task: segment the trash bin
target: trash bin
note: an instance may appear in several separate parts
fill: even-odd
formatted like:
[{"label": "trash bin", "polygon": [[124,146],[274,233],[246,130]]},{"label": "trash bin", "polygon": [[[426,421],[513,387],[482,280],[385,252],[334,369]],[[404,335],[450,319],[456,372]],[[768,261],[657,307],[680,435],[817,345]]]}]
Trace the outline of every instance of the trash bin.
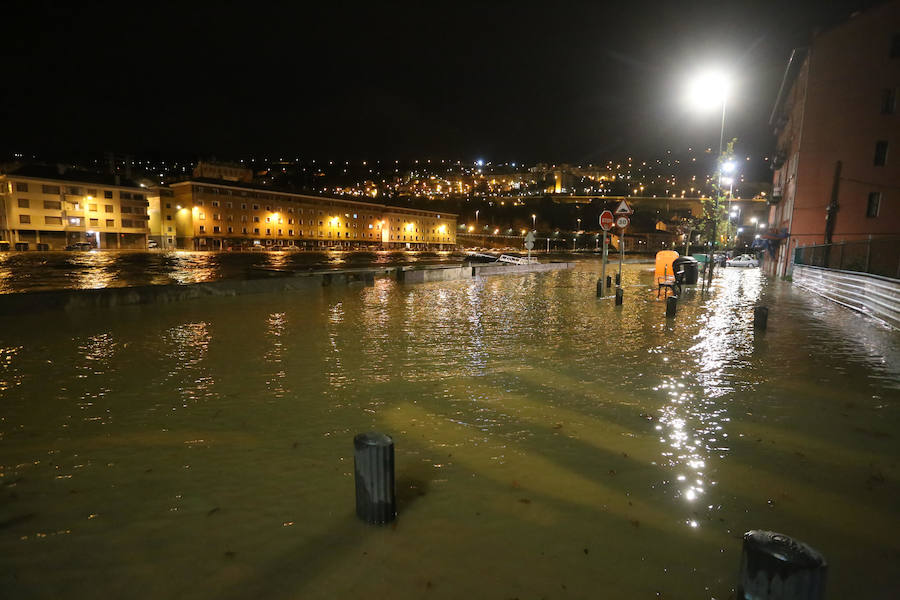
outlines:
[{"label": "trash bin", "polygon": [[683,284],[692,285],[697,283],[699,276],[699,264],[696,258],[686,256],[682,256],[675,259],[672,264],[675,271],[684,270]]}]

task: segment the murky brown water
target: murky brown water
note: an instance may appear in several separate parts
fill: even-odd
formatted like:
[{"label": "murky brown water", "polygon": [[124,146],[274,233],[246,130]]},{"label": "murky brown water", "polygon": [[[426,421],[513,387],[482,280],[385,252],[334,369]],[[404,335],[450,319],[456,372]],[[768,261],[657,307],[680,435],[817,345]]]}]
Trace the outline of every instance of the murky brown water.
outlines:
[{"label": "murky brown water", "polygon": [[0,252],[0,294],[55,289],[87,289],[168,284],[187,284],[225,279],[244,279],[263,276],[257,269],[280,269],[297,270],[416,264],[437,264],[462,261],[466,255],[457,252],[397,251],[355,252],[330,251],[324,252],[204,252],[182,251],[91,251],[87,252]]},{"label": "murky brown water", "polygon": [[[360,596],[403,598],[730,598],[737,575],[741,533],[752,528],[776,529],[807,541],[830,559],[828,598],[896,598],[894,566],[900,557],[898,493],[900,338],[868,320],[781,282],[766,282],[758,270],[723,269],[710,298],[688,289],[675,322],[667,323],[646,266],[627,266],[625,306],[594,298],[599,264],[585,261],[572,271],[409,286],[380,278],[374,288],[324,288],[314,293],[218,298],[160,306],[125,307],[100,313],[46,313],[0,319],[0,596],[14,598],[344,598]],[[396,438],[400,515],[395,527],[368,528],[353,515],[352,436],[374,428]],[[769,331],[753,334],[752,306],[770,305]]]}]

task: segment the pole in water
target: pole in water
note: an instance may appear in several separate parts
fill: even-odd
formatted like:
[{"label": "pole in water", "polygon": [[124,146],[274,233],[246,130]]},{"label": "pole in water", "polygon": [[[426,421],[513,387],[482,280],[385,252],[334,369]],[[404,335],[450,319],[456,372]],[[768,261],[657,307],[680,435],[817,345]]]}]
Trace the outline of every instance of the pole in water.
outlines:
[{"label": "pole in water", "polygon": [[617,287],[615,293],[615,306],[619,306],[623,304],[623,290],[621,287]]},{"label": "pole in water", "polygon": [[803,542],[775,532],[758,530],[753,530],[744,534],[740,573],[737,591],[737,600],[821,600],[825,598],[824,591],[828,565],[824,556]]},{"label": "pole in water", "polygon": [[370,287],[374,286],[375,284],[375,278],[374,273],[366,273],[364,277],[365,286]]},{"label": "pole in water", "polygon": [[603,292],[603,282],[602,278],[598,279],[596,287],[596,295],[597,297],[601,297]]},{"label": "pole in water", "polygon": [[[608,237],[607,232],[605,229],[603,232],[603,244],[601,270],[601,279],[605,279],[608,283],[609,278],[606,274],[607,269],[608,255]],[[610,288],[609,284],[607,284],[607,288]]]},{"label": "pole in water", "polygon": [[621,273],[616,273],[615,278],[615,282],[616,286],[620,286],[621,284]]},{"label": "pole in water", "polygon": [[765,330],[767,329],[768,307],[754,307],[754,329]]},{"label": "pole in water", "polygon": [[676,316],[677,306],[677,297],[671,296],[666,299],[666,318],[673,318]]},{"label": "pole in water", "polygon": [[356,501],[356,511],[359,518],[370,524],[383,524],[393,521],[396,516],[394,461],[394,443],[391,437],[377,432],[358,433],[354,438],[354,454]]},{"label": "pole in water", "polygon": [[612,277],[608,275],[606,277],[606,288],[608,289],[612,287]]}]

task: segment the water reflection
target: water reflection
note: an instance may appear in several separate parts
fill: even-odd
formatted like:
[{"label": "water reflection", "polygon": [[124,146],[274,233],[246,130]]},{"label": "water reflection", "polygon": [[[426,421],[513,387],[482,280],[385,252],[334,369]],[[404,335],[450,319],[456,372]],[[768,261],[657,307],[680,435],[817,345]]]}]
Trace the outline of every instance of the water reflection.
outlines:
[{"label": "water reflection", "polygon": [[0,347],[0,392],[4,392],[13,388],[21,384],[22,378],[22,373],[16,368],[15,363],[16,358],[23,348],[22,346],[10,346],[8,347]]},{"label": "water reflection", "polygon": [[461,261],[465,255],[451,252],[351,251],[324,250],[320,251],[203,252],[182,250],[145,252],[108,250],[84,252],[0,252],[0,294],[53,289],[94,289],[108,287],[169,284],[188,284],[226,279],[244,279],[263,276],[258,267],[301,271],[333,268],[455,262]]},{"label": "water reflection", "polygon": [[[700,327],[693,337],[695,342],[688,350],[696,367],[673,376],[665,376],[653,390],[665,395],[665,401],[659,410],[658,424],[654,427],[660,434],[659,441],[667,447],[661,454],[675,478],[675,496],[691,504],[704,505],[704,498],[710,487],[719,484],[709,473],[718,469],[709,462],[725,460],[729,451],[727,426],[729,422],[730,395],[737,391],[748,391],[754,386],[754,376],[749,373],[737,375],[736,371],[749,367],[748,358],[753,350],[752,310],[759,303],[763,277],[759,270],[728,269],[720,272],[711,295],[704,302],[704,314],[699,316]],[[684,522],[692,528],[700,526],[696,519],[689,519]],[[719,502],[705,504],[708,511],[720,507]]]},{"label": "water reflection", "polygon": [[163,332],[163,339],[167,347],[164,353],[170,369],[163,379],[163,386],[176,388],[181,401],[181,407],[187,407],[188,403],[211,398],[215,396],[213,389],[215,382],[205,363],[211,339],[210,325],[204,321],[175,326]]},{"label": "water reflection", "polygon": [[266,385],[270,393],[276,398],[284,397],[286,392],[285,385],[286,374],[283,364],[284,337],[287,321],[286,313],[280,312],[268,315],[266,332],[268,339],[268,349],[265,355],[265,361],[269,369],[266,380]]}]

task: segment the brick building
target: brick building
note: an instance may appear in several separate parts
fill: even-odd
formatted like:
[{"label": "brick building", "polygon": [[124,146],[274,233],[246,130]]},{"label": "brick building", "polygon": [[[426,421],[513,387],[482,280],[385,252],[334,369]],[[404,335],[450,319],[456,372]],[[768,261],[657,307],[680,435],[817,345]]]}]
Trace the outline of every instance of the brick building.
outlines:
[{"label": "brick building", "polygon": [[789,60],[770,121],[778,138],[767,237],[774,260],[767,261],[770,274],[788,275],[794,249],[802,246],[900,235],[900,117],[897,113],[897,96],[900,85],[900,0],[878,5],[816,35],[808,47],[795,49]]}]

